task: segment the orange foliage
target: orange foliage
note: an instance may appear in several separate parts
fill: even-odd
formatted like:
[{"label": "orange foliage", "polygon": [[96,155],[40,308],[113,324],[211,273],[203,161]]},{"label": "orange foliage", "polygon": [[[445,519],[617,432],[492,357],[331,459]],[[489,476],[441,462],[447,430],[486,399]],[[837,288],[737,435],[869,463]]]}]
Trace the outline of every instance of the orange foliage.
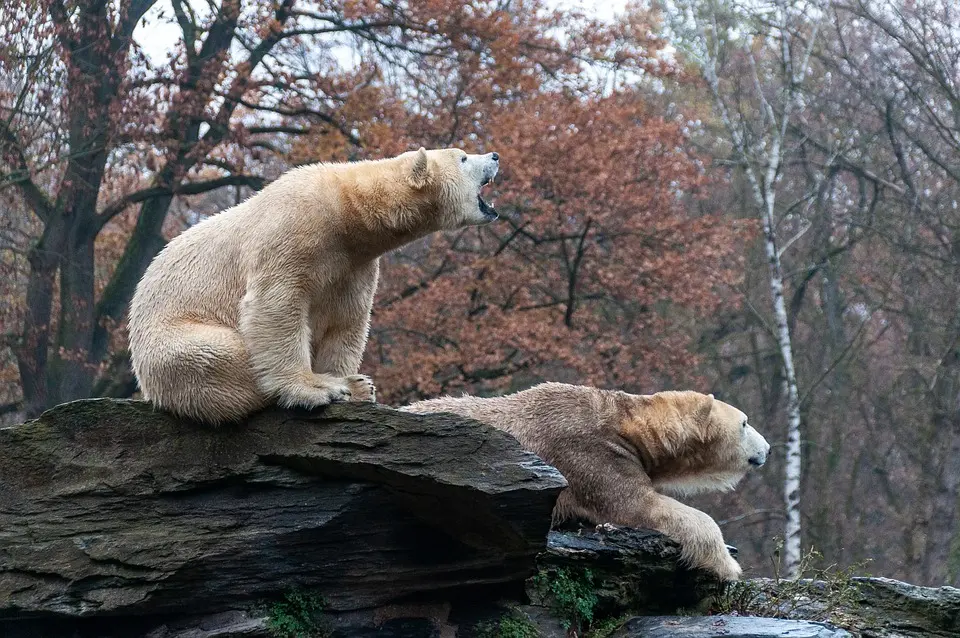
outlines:
[{"label": "orange foliage", "polygon": [[[345,118],[355,122],[366,155],[388,155],[416,147],[457,145],[469,150],[498,150],[504,161],[492,195],[504,219],[486,227],[428,239],[384,260],[383,273],[364,370],[377,379],[381,400],[396,402],[461,389],[494,392],[541,378],[569,378],[585,383],[641,388],[689,376],[697,361],[690,348],[691,322],[735,301],[732,291],[742,272],[742,246],[755,229],[723,219],[690,217],[686,204],[704,183],[704,170],[677,122],[664,120],[640,90],[608,88],[619,77],[681,81],[683,73],[661,59],[658,14],[637,9],[613,26],[598,23],[578,14],[546,11],[538,1],[508,14],[488,4],[435,0],[416,4],[414,20],[448,34],[453,49],[430,64],[410,67],[402,83],[383,76],[363,89],[364,98],[345,103]],[[294,148],[296,161],[351,158],[350,145],[330,127],[322,127]],[[550,35],[563,31],[563,42]]]},{"label": "orange foliage", "polygon": [[377,379],[384,400],[399,401],[461,389],[489,392],[509,388],[519,373],[525,379],[569,377],[583,383],[639,389],[653,387],[654,381],[683,376],[697,363],[688,346],[692,332],[682,325],[686,318],[707,316],[732,301],[730,289],[742,273],[742,246],[753,229],[714,218],[691,218],[685,211],[682,195],[695,191],[705,180],[698,159],[691,155],[677,125],[649,113],[641,96],[631,93],[589,98],[561,92],[541,93],[490,114],[486,148],[498,150],[504,161],[493,198],[505,219],[487,227],[429,241],[389,260],[384,269],[365,369]]},{"label": "orange foliage", "polygon": [[[101,16],[75,8],[82,24],[56,9],[61,3],[39,2],[40,11],[15,12],[25,36],[0,49],[0,70],[22,71],[22,52],[59,33],[61,44],[47,66],[27,77],[29,92],[0,82],[0,112],[15,112],[13,131],[0,150],[0,176],[17,173],[22,154],[42,198],[13,187],[26,233],[14,252],[0,253],[0,274],[16,271],[0,294],[16,302],[0,313],[0,328],[11,338],[1,352],[0,381],[14,378],[15,355],[34,372],[30,410],[89,391],[94,376],[124,348],[123,310],[160,237],[169,238],[197,219],[233,204],[240,191],[208,186],[226,178],[251,186],[294,163],[389,156],[421,145],[496,150],[504,157],[502,173],[492,195],[505,219],[490,226],[427,240],[386,259],[365,369],[377,378],[383,400],[392,401],[464,387],[493,391],[540,376],[630,387],[684,374],[693,363],[690,322],[731,302],[730,287],[741,271],[740,248],[749,230],[719,219],[690,217],[686,205],[704,183],[703,169],[676,121],[666,120],[643,92],[655,81],[683,81],[683,73],[659,55],[663,46],[657,12],[635,9],[612,25],[572,10],[550,9],[544,0],[299,1],[294,3],[233,0],[192,18],[161,10],[152,19],[185,29],[167,64],[154,65],[137,47],[112,49],[105,44],[125,24],[111,7]],[[49,308],[34,304],[49,320],[49,334],[27,324],[23,301],[28,282],[52,281]],[[86,203],[72,215],[49,214],[50,223],[65,232],[44,234],[29,212],[39,198],[56,207],[80,199]],[[102,165],[75,159],[84,179],[69,175],[66,149],[89,138],[106,148]],[[37,267],[28,265],[24,252],[41,239],[39,254],[58,255]],[[60,236],[93,242],[94,263],[76,261],[69,251],[90,255],[82,241],[68,245]],[[70,62],[80,52],[96,53],[96,70]],[[73,302],[61,304],[57,281],[65,281]],[[70,49],[72,41],[98,41],[95,48]],[[17,106],[19,93],[29,94],[31,109]],[[65,130],[70,116],[86,124]]]}]

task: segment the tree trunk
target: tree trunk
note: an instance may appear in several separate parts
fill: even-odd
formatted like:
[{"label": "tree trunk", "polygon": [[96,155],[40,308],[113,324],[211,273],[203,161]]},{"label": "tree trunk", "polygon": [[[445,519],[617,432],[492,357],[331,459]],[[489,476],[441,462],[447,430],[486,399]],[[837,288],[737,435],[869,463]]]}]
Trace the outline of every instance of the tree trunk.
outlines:
[{"label": "tree trunk", "polygon": [[773,198],[769,197],[764,211],[763,222],[766,255],[770,272],[770,287],[775,316],[778,345],[780,349],[787,390],[787,412],[788,424],[785,451],[785,474],[784,491],[786,518],[784,545],[784,557],[785,575],[789,578],[797,577],[801,554],[800,487],[801,469],[800,428],[800,403],[793,358],[792,343],[787,321],[787,315],[783,292],[783,273],[777,249],[773,213]]},{"label": "tree trunk", "polygon": [[[96,309],[97,322],[92,339],[91,360],[99,362],[106,356],[109,343],[109,335],[105,322],[110,321],[120,321],[124,316],[137,284],[152,260],[165,244],[161,230],[173,198],[170,194],[149,200],[143,204],[133,233],[125,248],[113,276],[104,291]],[[154,183],[161,184],[170,179],[173,171],[168,164],[158,176]]]},{"label": "tree trunk", "polygon": [[30,251],[28,258],[30,269],[26,300],[26,313],[21,334],[21,342],[16,353],[23,394],[24,410],[27,418],[33,418],[49,405],[48,394],[48,353],[50,336],[53,294],[62,243],[62,227],[50,221],[46,226],[40,240]]},{"label": "tree trunk", "polygon": [[[765,253],[768,261],[770,287],[776,325],[775,332],[781,356],[786,385],[788,426],[785,450],[785,473],[784,494],[786,514],[784,558],[786,578],[796,578],[800,559],[800,490],[801,468],[800,429],[801,415],[788,317],[783,291],[783,275],[776,239],[775,206],[777,181],[786,150],[784,146],[792,113],[797,101],[797,90],[807,71],[812,46],[820,23],[816,23],[799,61],[794,60],[788,21],[787,4],[781,0],[777,5],[784,90],[781,113],[777,113],[762,92],[758,92],[761,132],[758,140],[748,140],[749,130],[741,121],[733,117],[722,92],[717,71],[718,57],[701,25],[697,27],[707,58],[703,67],[704,77],[713,95],[715,104],[751,188],[752,194],[763,224]],[[745,51],[752,64],[754,86],[762,86],[753,52]]]},{"label": "tree trunk", "polygon": [[[766,169],[761,178],[752,164],[744,162],[744,170],[751,187],[755,203],[760,211],[763,226],[765,255],[767,259],[769,272],[769,284],[774,312],[776,337],[781,357],[787,401],[787,417],[788,423],[785,447],[785,463],[784,496],[786,520],[784,534],[784,577],[792,579],[798,577],[801,549],[800,490],[801,481],[800,412],[799,395],[793,359],[793,350],[787,310],[784,295],[784,278],[777,244],[775,212],[777,174],[783,158],[784,127],[772,129]],[[738,145],[742,155],[746,150],[742,135],[737,135]],[[724,115],[725,122],[731,122],[729,116]]]},{"label": "tree trunk", "polygon": [[[107,3],[82,3],[73,23],[63,11],[53,12],[52,17],[58,24],[60,42],[69,49],[66,93],[68,104],[68,137],[69,159],[56,198],[45,215],[43,237],[31,252],[26,317],[17,354],[27,416],[32,417],[53,404],[89,396],[102,354],[93,351],[95,324],[95,241],[99,226],[97,222],[97,203],[104,176],[110,138],[109,114],[121,80],[134,25],[153,2],[140,2],[115,25],[107,17]],[[55,339],[51,336],[54,287],[58,282],[60,306]]]},{"label": "tree trunk", "polygon": [[76,227],[60,262],[60,315],[56,342],[58,347],[54,350],[51,371],[52,403],[58,403],[88,397],[92,386],[98,361],[92,359],[91,351],[94,323],[94,239],[85,237],[84,229]]}]

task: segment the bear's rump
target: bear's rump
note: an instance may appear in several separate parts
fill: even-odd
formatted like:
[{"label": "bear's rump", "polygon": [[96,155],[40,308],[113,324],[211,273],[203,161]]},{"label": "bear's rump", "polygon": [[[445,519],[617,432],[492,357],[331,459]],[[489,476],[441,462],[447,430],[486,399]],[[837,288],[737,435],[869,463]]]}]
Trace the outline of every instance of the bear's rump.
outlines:
[{"label": "bear's rump", "polygon": [[232,328],[191,322],[182,322],[168,327],[163,343],[138,350],[148,356],[134,357],[134,365],[144,396],[162,406],[173,408],[174,412],[190,417],[213,422],[231,420],[263,405],[266,400],[257,389],[247,350],[239,333]]}]

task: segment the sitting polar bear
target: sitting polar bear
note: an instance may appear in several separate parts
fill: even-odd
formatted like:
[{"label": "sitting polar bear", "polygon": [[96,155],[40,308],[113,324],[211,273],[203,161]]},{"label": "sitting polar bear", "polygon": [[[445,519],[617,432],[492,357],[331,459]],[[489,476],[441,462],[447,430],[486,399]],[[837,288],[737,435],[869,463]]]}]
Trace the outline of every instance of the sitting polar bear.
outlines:
[{"label": "sitting polar bear", "polygon": [[447,412],[470,417],[513,435],[521,445],[558,469],[569,483],[558,499],[554,512],[554,523],[577,517],[593,522],[656,529],[680,543],[682,556],[689,565],[710,570],[725,580],[737,580],[743,571],[728,552],[720,528],[710,516],[658,492],[680,495],[732,489],[750,468],[764,465],[771,446],[748,422],[745,413],[711,396],[689,391],[667,391],[645,396],[558,383],[545,383],[521,392],[496,398],[447,397],[415,403],[399,409],[416,413]]},{"label": "sitting polar bear", "polygon": [[170,242],[151,263],[137,287],[129,312],[130,351],[134,371],[144,397],[172,413],[213,424],[235,420],[274,401],[285,407],[315,407],[341,400],[375,400],[375,390],[370,378],[357,374],[368,336],[370,315],[379,272],[378,256],[431,232],[487,223],[498,217],[478,192],[495,177],[499,166],[499,154],[469,155],[458,149],[420,150],[389,159],[341,164],[315,164],[293,169],[249,199],[190,228]]}]

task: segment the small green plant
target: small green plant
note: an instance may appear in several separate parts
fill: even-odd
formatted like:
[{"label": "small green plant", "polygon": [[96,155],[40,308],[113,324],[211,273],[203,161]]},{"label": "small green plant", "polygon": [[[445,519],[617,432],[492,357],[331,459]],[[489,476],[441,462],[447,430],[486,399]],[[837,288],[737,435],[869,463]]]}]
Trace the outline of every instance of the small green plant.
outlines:
[{"label": "small green plant", "polygon": [[726,585],[722,591],[717,595],[709,611],[713,614],[731,614],[743,616],[767,616],[763,611],[768,599],[763,587],[751,581],[737,581]]},{"label": "small green plant", "polygon": [[552,571],[542,571],[534,577],[534,587],[542,602],[547,604],[555,616],[559,618],[564,628],[578,636],[583,635],[590,627],[594,620],[594,614],[598,599],[593,574],[589,569],[577,570],[563,568]]},{"label": "small green plant", "polygon": [[274,603],[270,606],[267,622],[270,633],[278,638],[325,638],[332,633],[321,615],[327,604],[321,595],[294,589],[284,594],[283,600]]},{"label": "small green plant", "polygon": [[844,569],[833,564],[821,568],[823,555],[811,548],[802,558],[798,570],[799,577],[795,580],[782,577],[780,557],[783,543],[778,538],[776,548],[772,557],[773,578],[767,581],[741,581],[729,584],[717,599],[711,612],[716,613],[777,618],[791,618],[843,624],[843,610],[856,604],[858,590],[853,580],[858,571],[862,573],[866,563],[858,563]]},{"label": "small green plant", "polygon": [[630,618],[629,614],[624,616],[614,617],[596,621],[592,626],[585,638],[606,638],[619,629]]},{"label": "small green plant", "polygon": [[540,634],[535,625],[527,618],[514,611],[502,616],[497,622],[490,621],[478,623],[475,628],[477,638],[539,638]]}]

